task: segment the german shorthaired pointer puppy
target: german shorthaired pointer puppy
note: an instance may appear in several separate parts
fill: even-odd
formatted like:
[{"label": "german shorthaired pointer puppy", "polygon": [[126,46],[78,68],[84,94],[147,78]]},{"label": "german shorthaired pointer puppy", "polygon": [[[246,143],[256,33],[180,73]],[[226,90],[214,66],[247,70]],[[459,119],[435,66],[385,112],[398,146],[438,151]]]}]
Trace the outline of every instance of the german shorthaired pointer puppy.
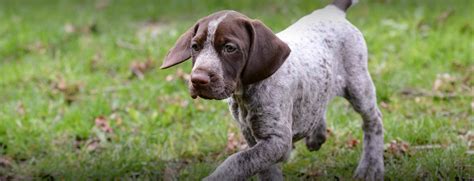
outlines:
[{"label": "german shorthaired pointer puppy", "polygon": [[318,150],[326,139],[326,125],[325,114],[328,103],[334,96],[343,96],[363,118],[363,152],[354,176],[358,179],[371,180],[382,180],[384,171],[383,158],[383,135],[382,116],[377,106],[374,85],[367,69],[367,48],[363,36],[358,29],[345,19],[345,10],[354,3],[350,0],[335,0],[333,3],[302,18],[295,23],[276,35],[260,21],[250,19],[244,15],[234,11],[221,11],[210,15],[201,19],[178,39],[175,45],[168,53],[161,68],[168,68],[191,58],[193,66],[189,83],[189,91],[193,98],[200,97],[206,99],[228,99],[231,113],[237,121],[250,148],[235,154],[226,159],[206,180],[245,180],[254,175],[258,175],[261,180],[282,180],[283,176],[278,164],[288,158],[294,143],[303,138],[310,151]]}]

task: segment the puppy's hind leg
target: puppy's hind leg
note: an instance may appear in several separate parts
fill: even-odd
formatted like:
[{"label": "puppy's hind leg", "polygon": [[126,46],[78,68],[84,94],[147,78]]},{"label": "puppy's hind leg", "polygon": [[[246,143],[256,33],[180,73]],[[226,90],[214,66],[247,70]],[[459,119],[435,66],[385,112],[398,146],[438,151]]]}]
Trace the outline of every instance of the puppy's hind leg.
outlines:
[{"label": "puppy's hind leg", "polygon": [[364,135],[363,142],[363,151],[357,168],[354,177],[358,179],[369,180],[383,180],[384,169],[383,156],[384,148],[383,150],[384,142],[382,116],[376,102],[376,95],[375,88],[367,68],[367,50],[364,42],[362,36],[356,36],[359,37],[352,40],[357,40],[346,51],[346,55],[344,65],[347,74],[346,77],[346,84],[344,93],[344,97],[350,102],[352,106],[361,116],[363,120],[362,126]]},{"label": "puppy's hind leg", "polygon": [[363,143],[363,152],[359,162],[359,164],[355,173],[355,178],[366,180],[383,180],[384,165],[383,164],[383,144],[384,146],[382,115],[376,103],[376,95],[374,86],[368,72],[365,72],[360,75],[355,75],[352,80],[348,80],[349,82],[347,86],[345,98],[350,102],[353,107],[361,116],[363,120],[363,124],[362,126],[364,134]]},{"label": "puppy's hind leg", "polygon": [[374,88],[372,84],[368,84],[369,88],[364,88],[361,90],[355,90],[354,88],[347,98],[351,103],[354,108],[361,116],[363,120],[363,124],[362,126],[364,134],[363,143],[363,152],[359,162],[359,164],[355,173],[355,178],[366,180],[383,180],[384,165],[383,164],[383,132],[382,115],[376,104]]}]

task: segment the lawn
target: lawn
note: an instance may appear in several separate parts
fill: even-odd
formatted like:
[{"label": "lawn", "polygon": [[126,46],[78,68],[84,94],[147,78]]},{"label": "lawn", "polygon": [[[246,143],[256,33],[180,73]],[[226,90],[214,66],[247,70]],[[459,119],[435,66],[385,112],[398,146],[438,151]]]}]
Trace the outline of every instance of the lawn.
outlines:
[{"label": "lawn", "polygon": [[[299,1],[246,0],[232,1],[209,0],[205,1],[180,0],[170,1],[81,0],[68,1],[1,0],[0,5],[0,180],[25,180],[33,179],[56,180],[124,179],[153,180],[193,180],[205,177],[223,160],[243,146],[242,138],[223,101],[194,100],[188,95],[186,82],[191,66],[189,62],[168,70],[158,69],[164,57],[179,35],[201,17],[221,9],[234,9],[261,20],[275,32],[282,30],[300,17],[324,6],[328,1],[303,0]],[[386,180],[453,180],[474,179],[474,57],[474,4],[471,0],[431,1],[396,0],[363,0],[349,10],[348,19],[364,33],[369,49],[369,68],[377,89],[378,102],[384,116]],[[298,143],[290,158],[282,166],[286,180],[350,180],[361,152],[361,119],[344,99],[334,99],[327,110],[329,139],[318,152],[308,152],[303,143]]]}]

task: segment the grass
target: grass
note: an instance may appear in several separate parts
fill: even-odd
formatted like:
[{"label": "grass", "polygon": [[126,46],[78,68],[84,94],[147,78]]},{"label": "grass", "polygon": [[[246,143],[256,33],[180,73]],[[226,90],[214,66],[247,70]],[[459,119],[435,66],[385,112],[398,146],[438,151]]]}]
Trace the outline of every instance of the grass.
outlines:
[{"label": "grass", "polygon": [[[173,178],[183,180],[203,178],[236,149],[226,149],[229,134],[239,131],[229,114],[225,103],[217,101],[191,100],[183,79],[191,66],[189,62],[169,70],[157,69],[166,53],[180,34],[201,17],[221,9],[234,9],[261,20],[277,32],[311,11],[324,6],[328,1],[236,1],[209,0],[204,2],[179,0],[163,2],[147,1],[25,1],[5,0],[0,2],[0,179],[58,179],[75,180],[123,178],[140,180]],[[387,149],[385,163],[387,180],[456,180],[474,178],[474,156],[468,152],[473,150],[473,121],[474,50],[472,2],[468,0],[445,1],[371,0],[361,2],[349,10],[348,19],[364,32],[370,52],[369,68],[377,88],[378,100],[384,116],[385,140]],[[305,180],[350,179],[355,168],[361,151],[361,119],[343,99],[335,99],[328,110],[328,126],[332,134],[319,152],[308,152],[302,143],[297,143],[291,157],[282,167],[287,180]],[[131,67],[137,69],[141,79],[130,71]],[[106,125],[95,124],[105,120]]]}]

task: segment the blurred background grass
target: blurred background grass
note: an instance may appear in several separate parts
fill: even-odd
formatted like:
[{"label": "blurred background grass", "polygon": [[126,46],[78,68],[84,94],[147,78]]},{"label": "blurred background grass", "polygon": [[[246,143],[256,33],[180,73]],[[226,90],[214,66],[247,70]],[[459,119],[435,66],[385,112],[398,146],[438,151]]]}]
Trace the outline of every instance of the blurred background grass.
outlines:
[{"label": "blurred background grass", "polygon": [[[70,180],[126,178],[131,179],[197,179],[206,176],[224,159],[244,145],[238,129],[228,113],[226,104],[221,101],[192,100],[188,95],[185,81],[191,66],[189,62],[169,70],[157,69],[166,53],[180,34],[201,17],[221,9],[233,9],[260,20],[277,32],[314,10],[325,6],[329,1],[302,0],[298,1],[243,0],[235,1],[210,0],[206,1],[181,0],[171,1],[130,1],[118,0],[52,1],[2,0],[0,4],[0,179],[65,179]],[[381,0],[361,1],[349,10],[348,19],[364,33],[369,49],[369,68],[377,88],[378,101],[384,115],[386,150],[386,179],[394,180],[409,179],[474,179],[473,87],[474,79],[473,2],[468,0],[443,1]],[[283,166],[286,179],[350,179],[361,151],[361,139],[360,118],[343,99],[335,99],[328,110],[329,140],[319,152],[308,152],[301,143],[296,144],[296,148],[291,157]]]}]

